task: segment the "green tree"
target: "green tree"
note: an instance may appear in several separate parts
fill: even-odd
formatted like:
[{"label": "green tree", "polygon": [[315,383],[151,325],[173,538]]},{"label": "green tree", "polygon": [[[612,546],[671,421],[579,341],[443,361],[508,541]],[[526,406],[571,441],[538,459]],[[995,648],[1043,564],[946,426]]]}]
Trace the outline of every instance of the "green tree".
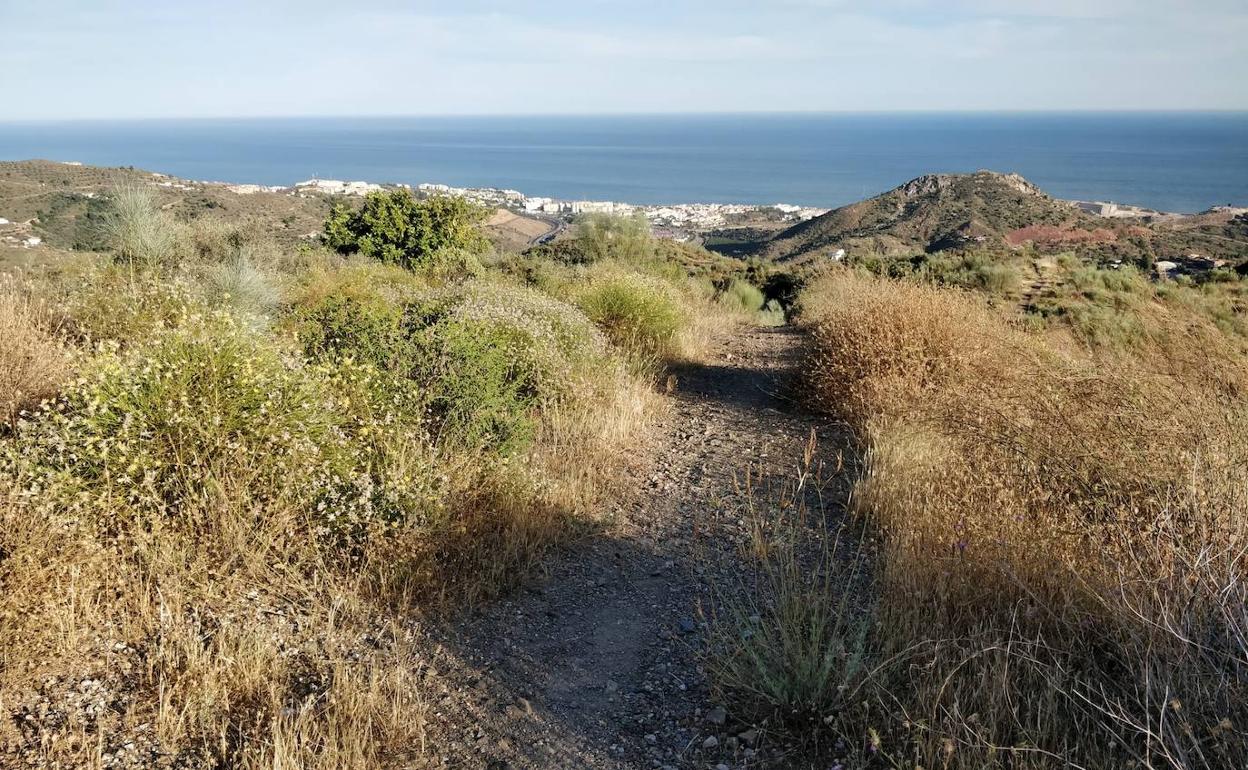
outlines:
[{"label": "green tree", "polygon": [[485,219],[486,210],[460,197],[440,196],[418,201],[405,188],[392,191],[370,193],[358,211],[340,203],[333,208],[324,225],[323,238],[326,244],[342,253],[360,253],[384,262],[397,264],[410,269],[420,266],[443,250],[452,249],[481,254],[487,247],[488,242],[477,226]]}]

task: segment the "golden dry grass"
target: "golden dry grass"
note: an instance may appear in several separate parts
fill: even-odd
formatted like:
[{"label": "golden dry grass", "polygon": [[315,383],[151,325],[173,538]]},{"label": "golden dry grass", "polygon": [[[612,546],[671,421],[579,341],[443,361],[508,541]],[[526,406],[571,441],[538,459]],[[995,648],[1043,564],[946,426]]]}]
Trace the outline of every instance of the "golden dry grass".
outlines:
[{"label": "golden dry grass", "polygon": [[1088,352],[1070,341],[1024,333],[969,294],[840,272],[809,288],[806,303],[813,341],[808,380],[815,401],[855,425],[865,447],[865,469],[855,491],[855,508],[884,534],[879,578],[880,655],[911,651],[881,679],[874,728],[891,727],[889,751],[925,766],[1121,766],[1220,767],[1241,764],[1247,756],[1248,588],[1242,581],[1248,524],[1248,369],[1235,343],[1200,318],[1154,307],[1148,335],[1131,352]]},{"label": "golden dry grass", "polygon": [[52,397],[69,373],[68,356],[52,330],[53,320],[42,304],[32,299],[13,285],[0,285],[0,422],[11,423],[21,411],[37,406],[42,400]]}]

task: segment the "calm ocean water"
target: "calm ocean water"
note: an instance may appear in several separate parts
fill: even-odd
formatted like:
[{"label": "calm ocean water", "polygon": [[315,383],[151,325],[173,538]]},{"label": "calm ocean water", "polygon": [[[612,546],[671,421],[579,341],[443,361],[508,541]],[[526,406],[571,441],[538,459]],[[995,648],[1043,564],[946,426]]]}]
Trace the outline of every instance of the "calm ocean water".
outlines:
[{"label": "calm ocean water", "polygon": [[670,116],[202,120],[47,123],[0,123],[0,159],[50,158],[102,165],[131,165],[193,179],[285,185],[310,177],[515,188],[531,195],[652,203],[703,202],[792,203],[831,207],[868,197],[926,172],[1017,171],[1058,197],[1115,201],[1190,213],[1218,204],[1248,205],[1248,113],[1045,114],[700,115]]}]

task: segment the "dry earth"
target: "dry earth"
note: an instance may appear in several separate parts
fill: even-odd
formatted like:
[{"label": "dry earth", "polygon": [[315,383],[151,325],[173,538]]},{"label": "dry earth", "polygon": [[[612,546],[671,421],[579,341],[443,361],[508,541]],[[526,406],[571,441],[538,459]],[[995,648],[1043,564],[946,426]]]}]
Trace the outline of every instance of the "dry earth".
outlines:
[{"label": "dry earth", "polygon": [[752,725],[716,705],[700,659],[708,631],[701,610],[736,584],[737,554],[749,539],[738,486],[744,472],[756,472],[763,488],[794,476],[812,429],[819,437],[824,457],[845,445],[841,427],[797,408],[785,393],[802,338],[790,329],[748,329],[723,339],[710,364],[684,367],[674,372],[673,408],[663,427],[653,470],[638,480],[644,491],[617,513],[614,525],[564,551],[541,581],[433,634],[441,653],[434,658],[435,697],[429,713],[434,766],[504,768],[736,768],[784,765],[785,747],[769,739],[765,725]]}]

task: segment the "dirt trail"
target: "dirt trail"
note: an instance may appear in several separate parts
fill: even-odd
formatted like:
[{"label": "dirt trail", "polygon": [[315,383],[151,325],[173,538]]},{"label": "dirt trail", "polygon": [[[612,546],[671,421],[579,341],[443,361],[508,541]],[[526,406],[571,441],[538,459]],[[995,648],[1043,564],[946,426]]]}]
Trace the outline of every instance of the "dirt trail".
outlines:
[{"label": "dirt trail", "polygon": [[547,577],[527,590],[493,604],[440,635],[444,654],[435,676],[445,687],[430,726],[441,752],[434,765],[499,768],[574,768],[751,767],[763,765],[769,750],[730,715],[715,714],[697,652],[704,634],[696,607],[708,599],[711,583],[725,583],[713,560],[696,554],[733,552],[746,538],[744,522],[734,507],[734,478],[750,467],[776,479],[792,476],[811,429],[819,433],[822,447],[834,450],[844,442],[835,424],[795,408],[785,392],[802,342],[796,331],[784,329],[747,329],[723,339],[708,364],[678,368],[671,412],[661,427],[654,468],[637,482],[645,488],[606,532],[561,552]]}]

